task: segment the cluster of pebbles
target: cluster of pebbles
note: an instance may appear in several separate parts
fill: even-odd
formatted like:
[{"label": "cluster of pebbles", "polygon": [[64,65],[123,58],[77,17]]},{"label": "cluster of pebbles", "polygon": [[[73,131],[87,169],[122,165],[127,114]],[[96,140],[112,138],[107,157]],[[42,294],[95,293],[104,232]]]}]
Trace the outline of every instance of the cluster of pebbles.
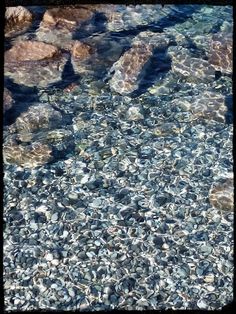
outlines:
[{"label": "cluster of pebbles", "polygon": [[[38,87],[37,102],[25,106],[13,122],[5,125],[3,150],[4,166],[4,289],[5,311],[42,309],[93,311],[115,309],[135,310],[198,309],[213,310],[221,308],[233,300],[233,219],[232,102],[232,39],[225,19],[231,21],[232,12],[227,7],[183,6],[167,6],[162,10],[159,5],[122,6],[118,5],[82,5],[73,7],[47,8],[35,33],[35,40],[26,40],[28,33],[22,33],[22,29],[28,28],[32,18],[30,10],[18,8],[18,16],[11,8],[6,15],[9,21],[5,30],[10,38],[15,34],[13,46],[5,52],[5,76],[11,79],[15,84]],[[52,86],[56,82],[65,80],[65,68],[69,60],[73,71],[81,77],[66,87]],[[4,91],[4,106],[6,122],[8,112],[19,106],[9,85]],[[73,38],[77,29],[94,35],[82,41]],[[136,34],[123,39],[126,30],[137,30]],[[102,67],[106,80],[96,82]],[[195,23],[202,22],[202,27],[193,32]],[[208,31],[217,25],[221,28],[212,34]],[[106,28],[99,34],[96,23]],[[176,25],[168,24],[176,14]],[[104,17],[100,24],[97,13]],[[210,16],[208,26],[205,16]],[[16,50],[21,51],[16,60]],[[146,86],[144,80],[153,82]],[[113,50],[115,56],[108,56]],[[91,69],[99,61],[99,66]],[[47,31],[50,36],[45,40]],[[143,26],[151,28],[143,30]]]}]

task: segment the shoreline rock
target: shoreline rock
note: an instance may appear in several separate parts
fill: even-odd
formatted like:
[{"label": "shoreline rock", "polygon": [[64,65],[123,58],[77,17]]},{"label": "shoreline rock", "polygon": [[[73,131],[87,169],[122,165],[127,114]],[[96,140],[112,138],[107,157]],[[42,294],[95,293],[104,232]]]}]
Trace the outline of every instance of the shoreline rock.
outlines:
[{"label": "shoreline rock", "polygon": [[5,37],[11,37],[15,35],[25,31],[29,28],[31,24],[33,19],[33,15],[32,14],[29,10],[22,6],[18,6],[14,7],[7,7],[5,13]]}]

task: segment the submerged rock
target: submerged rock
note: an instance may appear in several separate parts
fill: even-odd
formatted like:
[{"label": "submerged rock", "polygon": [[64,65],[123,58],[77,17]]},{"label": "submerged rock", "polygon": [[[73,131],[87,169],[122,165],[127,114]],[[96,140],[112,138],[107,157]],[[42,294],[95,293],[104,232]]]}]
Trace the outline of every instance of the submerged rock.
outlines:
[{"label": "submerged rock", "polygon": [[50,105],[46,104],[37,104],[39,105],[34,105],[29,108],[26,112],[21,113],[21,114],[16,120],[14,124],[10,126],[11,132],[22,132],[20,133],[34,132],[43,129],[49,129],[54,128],[58,126],[60,126],[62,120],[62,116],[60,112],[52,108]]},{"label": "submerged rock", "polygon": [[88,58],[89,57],[90,57],[92,50],[92,48],[88,45],[79,41],[74,41],[72,48],[72,56],[76,59],[78,59],[83,60]]},{"label": "submerged rock", "polygon": [[93,11],[89,10],[88,8],[78,7],[69,6],[67,7],[61,7],[49,9],[46,11],[43,17],[43,22],[46,24],[53,26],[58,26],[72,30],[80,25],[84,22],[90,19],[93,15]]},{"label": "submerged rock", "polygon": [[138,89],[140,81],[145,73],[145,69],[148,64],[153,53],[154,48],[162,48],[168,45],[168,40],[164,34],[160,33],[155,33],[148,31],[146,32],[142,32],[137,36],[133,39],[131,48],[123,54],[117,62],[115,62],[109,72],[112,73],[114,70],[114,74],[109,82],[111,89],[123,95],[129,94]]},{"label": "submerged rock", "polygon": [[48,9],[44,14],[43,19],[38,28],[36,32],[36,38],[41,41],[52,44],[58,47],[63,49],[70,50],[73,45],[73,33],[76,29],[80,27],[82,23],[87,22],[85,21],[90,20],[94,13],[93,10],[80,6],[82,7],[67,6],[69,7],[61,7]]},{"label": "submerged rock", "polygon": [[12,96],[11,92],[6,88],[4,88],[4,93],[3,108],[3,113],[4,113],[11,108],[14,102]]},{"label": "submerged rock", "polygon": [[48,145],[43,144],[39,142],[35,142],[31,144],[27,145],[25,145],[19,144],[12,139],[11,140],[4,144],[3,147],[3,157],[4,163],[11,164],[15,164],[23,167],[34,168],[45,164],[52,160],[51,149]]},{"label": "submerged rock", "polygon": [[22,32],[26,31],[27,29],[31,24],[33,18],[32,14],[29,10],[24,7],[20,6],[16,6],[18,7],[7,7],[5,13],[5,36],[7,37],[11,37]]},{"label": "submerged rock", "polygon": [[172,103],[173,104],[187,110],[192,113],[193,116],[197,118],[202,117],[209,120],[213,120],[224,123],[226,114],[228,109],[225,102],[225,98],[223,95],[209,91],[205,91],[199,95],[188,96],[173,100]]},{"label": "submerged rock", "polygon": [[233,41],[231,36],[223,34],[214,34],[211,41],[210,46],[210,50],[208,54],[208,60],[211,65],[218,71],[221,71],[222,73],[231,74],[232,72],[232,63],[233,59],[232,50],[232,43]]},{"label": "submerged rock", "polygon": [[212,206],[218,209],[226,211],[233,211],[234,209],[234,185],[233,178],[227,178],[222,181],[217,183],[214,183],[209,192],[209,199]]},{"label": "submerged rock", "polygon": [[126,6],[118,5],[111,11],[106,13],[107,21],[108,19],[107,26],[108,30],[111,31],[116,32],[133,29],[139,26],[144,25],[148,25],[152,23],[156,23],[168,14],[171,10],[171,6],[167,6],[164,8],[161,7],[161,5],[155,5],[147,4],[149,5],[141,4],[136,5],[132,5]]},{"label": "submerged rock", "polygon": [[55,46],[36,41],[20,41],[15,44],[11,49],[5,52],[4,74],[9,77],[13,79],[15,83],[21,84],[32,87],[32,86],[45,87],[50,84],[54,83],[60,80],[63,70],[69,56],[62,55],[59,50]]},{"label": "submerged rock", "polygon": [[172,59],[172,71],[177,74],[181,75],[187,81],[192,83],[207,82],[212,82],[215,78],[215,68],[206,60],[198,58],[192,57],[189,55],[189,51],[183,47],[181,50],[176,49],[176,47],[171,47],[168,52]]},{"label": "submerged rock", "polygon": [[147,44],[135,44],[129,50],[124,53],[121,57],[112,67],[110,72],[116,71],[109,82],[111,89],[123,95],[129,94],[138,89],[140,79],[143,72],[145,66],[149,60],[152,53],[152,46]]}]

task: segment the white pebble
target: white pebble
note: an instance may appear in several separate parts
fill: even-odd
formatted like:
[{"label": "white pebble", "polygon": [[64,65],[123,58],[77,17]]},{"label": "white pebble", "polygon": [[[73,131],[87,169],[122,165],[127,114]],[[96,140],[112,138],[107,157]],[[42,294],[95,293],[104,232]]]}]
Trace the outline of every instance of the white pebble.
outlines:
[{"label": "white pebble", "polygon": [[164,250],[168,250],[169,249],[169,245],[165,243],[162,245],[162,247]]},{"label": "white pebble", "polygon": [[64,229],[62,236],[64,238],[66,238],[68,236],[69,232],[65,230]]},{"label": "white pebble", "polygon": [[204,277],[204,282],[209,283],[215,282],[214,281],[214,274],[209,274]]},{"label": "white pebble", "polygon": [[200,300],[197,302],[197,306],[201,309],[206,309],[207,308],[207,304],[202,300]]},{"label": "white pebble", "polygon": [[73,289],[71,288],[69,288],[68,291],[69,294],[72,298],[75,297],[75,293]]},{"label": "white pebble", "polygon": [[53,255],[51,253],[47,253],[45,256],[46,260],[48,261],[52,261],[53,259]]},{"label": "white pebble", "polygon": [[21,301],[20,299],[15,299],[14,302],[15,305],[17,305],[22,302]]},{"label": "white pebble", "polygon": [[51,261],[52,265],[57,266],[58,266],[60,262],[59,261],[58,259],[54,259]]},{"label": "white pebble", "polygon": [[216,288],[210,285],[205,288],[210,292],[213,292],[215,289]]}]

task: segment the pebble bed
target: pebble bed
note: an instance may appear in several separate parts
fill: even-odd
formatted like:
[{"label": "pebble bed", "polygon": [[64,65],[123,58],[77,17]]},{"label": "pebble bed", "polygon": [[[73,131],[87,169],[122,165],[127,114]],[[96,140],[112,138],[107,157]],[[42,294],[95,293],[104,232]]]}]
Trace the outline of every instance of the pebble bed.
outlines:
[{"label": "pebble bed", "polygon": [[[232,104],[232,78],[228,73],[210,81],[204,79],[196,83],[190,82],[179,74],[170,70],[168,60],[164,59],[161,70],[156,66],[148,83],[141,81],[138,94],[122,96],[110,89],[106,71],[82,74],[71,92],[56,86],[39,90],[37,103],[47,110],[49,105],[58,112],[57,121],[49,126],[49,130],[34,130],[29,134],[20,119],[4,125],[4,139],[6,143],[12,132],[18,136],[14,140],[24,143],[41,141],[45,145],[53,142],[53,161],[31,168],[9,162],[4,162],[4,253],[3,262],[5,311],[25,311],[41,309],[94,311],[118,309],[133,310],[199,309],[218,310],[233,301],[233,211],[212,206],[209,199],[209,192],[213,185],[232,177],[233,167],[232,144],[233,129],[232,122],[232,110],[230,104],[223,119],[219,120],[215,114],[206,114],[201,110],[202,115],[181,105],[186,100],[197,99],[207,91],[227,98],[228,102]],[[232,7],[189,6],[189,10],[179,6],[173,12],[180,16],[175,25],[168,25],[168,19],[158,24],[149,11],[152,20],[148,26],[144,14],[142,22],[147,29],[153,27],[153,23],[170,34],[195,38],[230,26],[232,22]],[[121,45],[131,42],[133,36],[127,37],[127,31],[132,31],[127,10],[127,25],[123,16],[124,26],[114,33],[114,23],[90,40],[99,42],[101,47],[114,43]],[[35,101],[31,101],[31,114],[35,109]],[[192,51],[197,59],[198,50],[193,46]],[[190,18],[189,11],[196,9]],[[105,67],[107,59],[100,62]],[[123,6],[120,13],[125,14]]]}]

